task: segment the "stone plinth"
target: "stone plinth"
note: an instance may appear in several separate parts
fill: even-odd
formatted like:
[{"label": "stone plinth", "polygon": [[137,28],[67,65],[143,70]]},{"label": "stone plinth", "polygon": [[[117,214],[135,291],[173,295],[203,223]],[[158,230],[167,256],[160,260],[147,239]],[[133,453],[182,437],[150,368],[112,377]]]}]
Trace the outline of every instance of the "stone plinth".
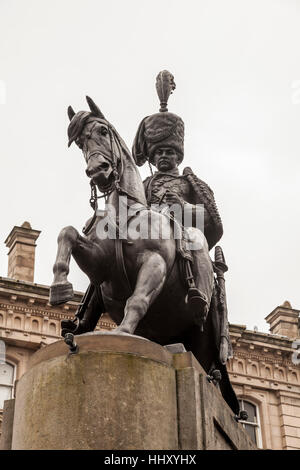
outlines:
[{"label": "stone plinth", "polygon": [[18,382],[13,427],[12,449],[96,449],[113,450],[144,449],[148,450],[205,449],[251,449],[255,448],[240,424],[236,422],[233,414],[214,385],[208,382],[204,371],[191,353],[173,353],[158,344],[133,336],[104,335],[95,333],[76,337],[79,348],[78,354],[70,355],[64,341],[59,341],[40,350],[32,356],[29,369]]},{"label": "stone plinth", "polygon": [[11,448],[12,436],[13,431],[14,413],[15,400],[13,399],[9,399],[11,400],[6,400],[4,403],[3,417],[2,428],[2,433],[0,441],[0,450],[10,450]]},{"label": "stone plinth", "polygon": [[44,348],[33,356],[30,370],[18,382],[12,448],[17,449],[168,449],[177,448],[175,371],[172,365],[172,356],[160,346],[142,339],[123,336],[101,335],[91,335],[78,338],[79,354],[69,355],[66,345],[61,341]]}]

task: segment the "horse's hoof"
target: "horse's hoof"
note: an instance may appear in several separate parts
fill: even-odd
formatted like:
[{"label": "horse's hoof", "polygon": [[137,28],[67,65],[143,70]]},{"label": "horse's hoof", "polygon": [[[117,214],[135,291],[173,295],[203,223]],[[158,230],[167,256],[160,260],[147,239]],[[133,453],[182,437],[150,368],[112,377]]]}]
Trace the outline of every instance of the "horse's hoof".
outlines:
[{"label": "horse's hoof", "polygon": [[80,320],[76,322],[71,320],[62,320],[61,323],[61,336],[65,337],[66,333],[72,333],[75,335],[79,335],[93,331],[93,329],[88,323],[83,320]]},{"label": "horse's hoof", "polygon": [[69,331],[73,331],[75,330],[77,326],[77,322],[73,320],[62,320],[61,322],[61,326],[64,330],[64,328],[71,330]]},{"label": "horse's hoof", "polygon": [[73,299],[74,295],[72,284],[67,282],[68,283],[54,284],[50,287],[50,294],[49,303],[54,306],[68,302],[68,301]]},{"label": "horse's hoof", "polygon": [[62,320],[61,323],[61,327],[62,331],[61,335],[64,337],[66,333],[74,333],[76,330],[78,325],[77,324],[77,323],[72,320]]},{"label": "horse's hoof", "polygon": [[61,331],[61,335],[64,339],[66,335],[66,334],[71,333],[72,333],[72,331],[68,329],[62,329]]}]

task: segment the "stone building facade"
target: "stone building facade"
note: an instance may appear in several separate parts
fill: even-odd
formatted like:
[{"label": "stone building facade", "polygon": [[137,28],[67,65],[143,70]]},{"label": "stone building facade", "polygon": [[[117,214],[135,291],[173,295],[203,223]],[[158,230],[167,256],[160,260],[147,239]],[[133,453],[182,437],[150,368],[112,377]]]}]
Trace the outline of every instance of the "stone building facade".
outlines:
[{"label": "stone building facade", "polygon": [[[249,416],[247,427],[251,434],[255,436],[258,446],[265,449],[300,449],[300,363],[296,347],[300,348],[299,331],[299,311],[291,308],[290,303],[286,302],[281,306],[276,308],[265,318],[270,326],[270,334],[247,330],[245,326],[237,325],[230,325],[230,331],[234,352],[234,358],[230,360],[228,367],[231,380],[237,395],[242,401],[242,406],[246,405]],[[251,413],[256,415],[251,421],[250,417]]]},{"label": "stone building facade", "polygon": [[[244,409],[248,412],[249,418],[247,422],[241,422],[260,449],[300,449],[300,370],[297,349],[300,345],[299,324],[299,310],[294,310],[287,301],[275,309],[265,318],[270,326],[270,334],[247,330],[246,326],[238,325],[230,325],[230,332],[234,350],[234,358],[230,360],[228,367],[232,383]],[[13,396],[17,381],[26,371],[29,358],[37,350],[60,339],[60,320],[65,319],[72,319],[82,296],[81,292],[75,292],[74,300],[62,306],[53,307],[48,303],[49,287],[34,283],[35,244],[40,232],[32,229],[29,223],[25,222],[22,226],[15,226],[10,233],[5,242],[8,248],[8,277],[0,277],[0,426],[1,426],[3,402]],[[111,329],[115,326],[106,313],[100,319],[97,329]]]}]

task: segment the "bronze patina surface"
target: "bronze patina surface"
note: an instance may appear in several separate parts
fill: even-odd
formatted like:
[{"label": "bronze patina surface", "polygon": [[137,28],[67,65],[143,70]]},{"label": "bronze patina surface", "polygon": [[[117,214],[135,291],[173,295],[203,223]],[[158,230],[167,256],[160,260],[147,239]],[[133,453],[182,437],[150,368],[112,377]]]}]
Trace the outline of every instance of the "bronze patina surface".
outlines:
[{"label": "bronze patina surface", "polygon": [[[167,111],[167,103],[170,93],[175,89],[174,78],[167,70],[157,76],[157,89],[161,105],[159,113],[146,117],[139,126],[131,154],[119,134],[93,101],[87,97],[90,111],[76,112],[69,106],[68,113],[70,120],[68,131],[69,145],[74,141],[82,151],[86,162],[86,172],[91,184],[91,204],[94,209],[94,215],[86,224],[83,237],[74,227],[64,227],[58,238],[58,249],[50,295],[50,303],[57,304],[69,301],[73,296],[73,289],[67,278],[71,255],[90,280],[90,286],[77,313],[76,321],[63,323],[63,334],[70,332],[78,335],[93,331],[101,314],[107,311],[118,326],[114,331],[115,335],[136,334],[162,345],[182,342],[186,349],[193,353],[207,373],[219,370],[222,377],[218,384],[225,400],[237,415],[240,408],[227,374],[226,361],[232,352],[229,337],[223,272],[227,270],[222,252],[218,249],[216,263],[212,262],[209,252],[221,238],[223,229],[212,190],[187,167],[180,176],[178,168],[184,157],[184,124],[181,117]],[[115,239],[103,236],[101,222],[104,216],[120,215],[124,204],[129,214],[131,209],[135,208],[135,215],[129,215],[126,221],[127,237],[121,236],[120,218],[114,220],[117,227]],[[141,226],[150,222],[150,227],[165,229],[172,234],[169,238],[160,237],[136,238],[132,236],[138,219]],[[148,161],[157,167],[157,172],[143,183],[137,167]],[[191,213],[191,223],[187,225],[175,215],[170,215],[167,210],[174,204]],[[98,190],[106,197],[107,209],[104,215],[97,211]],[[197,211],[202,211],[204,222],[202,231],[195,226]],[[182,240],[175,239],[174,230],[183,223]],[[202,240],[198,248],[190,251],[188,242]],[[164,204],[164,209],[153,209],[148,206],[153,203]]]}]

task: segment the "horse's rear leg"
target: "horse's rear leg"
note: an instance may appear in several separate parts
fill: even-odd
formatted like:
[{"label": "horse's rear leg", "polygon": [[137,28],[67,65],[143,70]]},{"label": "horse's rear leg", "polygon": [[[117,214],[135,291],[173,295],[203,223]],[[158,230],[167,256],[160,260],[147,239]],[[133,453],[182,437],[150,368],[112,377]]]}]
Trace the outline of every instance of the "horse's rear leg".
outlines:
[{"label": "horse's rear leg", "polygon": [[56,260],[53,268],[54,278],[53,282],[50,288],[50,297],[49,301],[51,305],[56,305],[64,303],[72,299],[74,295],[72,284],[68,281],[67,276],[69,272],[70,257],[80,235],[74,227],[69,226],[62,229],[58,237],[58,248]]},{"label": "horse's rear leg", "polygon": [[139,271],[135,289],[131,297],[127,300],[124,312],[124,317],[121,323],[114,331],[116,333],[126,333],[133,334],[140,321],[144,316],[146,314],[149,307],[158,295],[163,287],[166,277],[166,262],[158,252],[144,252],[143,259],[143,263]]}]

